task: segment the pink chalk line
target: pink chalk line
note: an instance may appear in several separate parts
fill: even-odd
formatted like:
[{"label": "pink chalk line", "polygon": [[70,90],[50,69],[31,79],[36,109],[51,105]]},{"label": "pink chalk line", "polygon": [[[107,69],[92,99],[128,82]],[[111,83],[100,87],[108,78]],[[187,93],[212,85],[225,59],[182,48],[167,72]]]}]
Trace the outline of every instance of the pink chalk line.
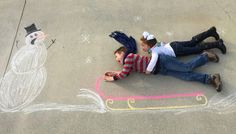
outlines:
[{"label": "pink chalk line", "polygon": [[131,99],[140,100],[153,100],[162,99],[173,98],[190,97],[194,97],[199,95],[203,95],[203,93],[199,92],[188,93],[180,94],[173,94],[167,95],[151,96],[118,96],[120,97],[114,96],[106,96],[100,88],[101,82],[103,79],[103,77],[99,77],[98,79],[97,77],[95,88],[97,93],[104,99],[121,100],[121,101],[123,100],[127,100],[133,98]]}]

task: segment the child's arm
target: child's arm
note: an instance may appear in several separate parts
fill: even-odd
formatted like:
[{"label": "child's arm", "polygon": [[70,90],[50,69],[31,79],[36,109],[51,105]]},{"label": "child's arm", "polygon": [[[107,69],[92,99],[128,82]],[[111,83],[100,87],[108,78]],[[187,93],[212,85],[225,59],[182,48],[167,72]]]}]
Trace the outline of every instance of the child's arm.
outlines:
[{"label": "child's arm", "polygon": [[154,68],[157,62],[158,58],[158,53],[156,52],[152,52],[152,56],[150,61],[146,70],[146,74],[150,74]]},{"label": "child's arm", "polygon": [[123,68],[121,72],[116,74],[117,75],[113,76],[114,80],[117,80],[122,79],[128,76],[132,70],[132,66],[133,62],[131,64],[131,61],[125,61],[124,67]]},{"label": "child's arm", "polygon": [[106,74],[108,75],[112,75],[110,76],[105,76],[105,77],[104,79],[108,81],[112,81],[122,79],[128,76],[132,70],[133,60],[134,55],[133,54],[129,54],[126,58],[124,62],[125,63],[121,72],[116,72],[110,73],[112,72],[108,73]]}]

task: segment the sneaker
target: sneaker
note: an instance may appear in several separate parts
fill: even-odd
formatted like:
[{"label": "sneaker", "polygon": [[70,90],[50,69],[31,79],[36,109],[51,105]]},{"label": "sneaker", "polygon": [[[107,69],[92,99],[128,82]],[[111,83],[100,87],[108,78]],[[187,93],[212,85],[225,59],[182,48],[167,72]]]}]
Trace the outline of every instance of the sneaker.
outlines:
[{"label": "sneaker", "polygon": [[215,88],[217,92],[221,92],[222,90],[222,82],[220,76],[220,74],[216,74],[209,76],[211,77],[210,80],[209,84],[210,84]]},{"label": "sneaker", "polygon": [[207,55],[209,61],[213,62],[217,62],[215,63],[219,62],[219,58],[213,51],[207,50],[203,50],[205,51],[201,54]]}]

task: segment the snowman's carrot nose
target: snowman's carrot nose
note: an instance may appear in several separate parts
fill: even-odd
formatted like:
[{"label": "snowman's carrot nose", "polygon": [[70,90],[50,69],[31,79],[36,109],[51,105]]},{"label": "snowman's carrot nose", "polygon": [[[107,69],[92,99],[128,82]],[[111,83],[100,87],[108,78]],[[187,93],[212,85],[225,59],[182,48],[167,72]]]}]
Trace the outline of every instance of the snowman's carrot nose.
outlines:
[{"label": "snowman's carrot nose", "polygon": [[38,34],[39,37],[43,36],[44,37],[48,36],[48,34],[42,33]]},{"label": "snowman's carrot nose", "polygon": [[49,35],[45,34],[41,34],[43,35],[38,36],[38,39],[43,39],[47,37]]}]

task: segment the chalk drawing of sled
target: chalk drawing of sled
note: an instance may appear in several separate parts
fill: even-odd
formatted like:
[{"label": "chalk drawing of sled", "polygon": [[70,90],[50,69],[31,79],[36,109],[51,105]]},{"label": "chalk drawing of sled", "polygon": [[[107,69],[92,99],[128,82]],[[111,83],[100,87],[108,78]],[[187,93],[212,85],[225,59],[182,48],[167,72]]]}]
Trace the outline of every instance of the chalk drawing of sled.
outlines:
[{"label": "chalk drawing of sled", "polygon": [[[167,95],[149,96],[122,96],[118,97],[114,96],[107,96],[100,88],[101,82],[103,78],[101,77],[96,80],[96,84],[95,87],[96,91],[105,101],[106,106],[109,110],[122,111],[142,110],[160,110],[177,109],[181,109],[198,107],[202,107],[207,105],[208,104],[208,100],[206,96],[203,93],[199,92],[190,93],[176,94]],[[171,99],[175,101],[181,99],[192,99],[194,102],[194,104],[185,104],[177,105],[179,104],[171,105],[160,105],[160,104],[156,106],[149,106],[149,104],[144,106],[138,104],[140,103],[152,101],[153,102],[157,102],[161,100],[171,100]],[[124,104],[122,106],[118,105],[120,104]]]}]

